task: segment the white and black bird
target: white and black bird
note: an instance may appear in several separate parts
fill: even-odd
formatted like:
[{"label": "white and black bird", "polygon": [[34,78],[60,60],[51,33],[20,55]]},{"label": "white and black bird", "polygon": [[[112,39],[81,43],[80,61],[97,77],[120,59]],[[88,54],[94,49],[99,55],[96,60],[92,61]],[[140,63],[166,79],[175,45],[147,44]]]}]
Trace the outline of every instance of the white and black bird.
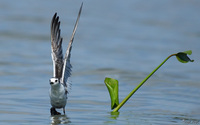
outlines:
[{"label": "white and black bird", "polygon": [[69,43],[64,57],[63,58],[62,47],[62,40],[63,40],[59,33],[61,33],[60,26],[59,15],[58,17],[56,12],[54,16],[53,17],[51,23],[51,52],[53,64],[53,77],[49,79],[51,87],[49,93],[51,105],[52,105],[51,110],[51,115],[58,115],[62,114],[58,112],[57,113],[56,108],[63,108],[63,112],[65,115],[65,106],[66,106],[69,83],[68,80],[71,74],[71,69],[72,67],[70,63],[70,60],[72,45],[74,38],[75,33],[77,28],[78,22],[80,17],[83,4],[82,2],[78,15],[73,31],[71,38]]}]

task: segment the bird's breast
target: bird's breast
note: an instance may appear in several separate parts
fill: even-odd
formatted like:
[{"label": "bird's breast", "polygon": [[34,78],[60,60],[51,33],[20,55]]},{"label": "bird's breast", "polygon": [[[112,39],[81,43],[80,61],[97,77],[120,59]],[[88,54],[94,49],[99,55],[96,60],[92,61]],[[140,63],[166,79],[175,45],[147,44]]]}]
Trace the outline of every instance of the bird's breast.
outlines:
[{"label": "bird's breast", "polygon": [[51,88],[50,90],[49,97],[50,95],[51,105],[56,108],[61,108],[65,107],[67,99],[67,96],[66,96],[64,87],[60,88],[56,88],[58,89],[54,88]]}]

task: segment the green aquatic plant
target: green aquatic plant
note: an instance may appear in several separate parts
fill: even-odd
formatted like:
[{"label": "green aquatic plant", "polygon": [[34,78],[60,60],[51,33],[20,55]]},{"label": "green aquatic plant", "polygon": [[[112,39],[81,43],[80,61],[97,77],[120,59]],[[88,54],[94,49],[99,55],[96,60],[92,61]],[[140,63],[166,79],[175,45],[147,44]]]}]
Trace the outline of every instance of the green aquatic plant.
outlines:
[{"label": "green aquatic plant", "polygon": [[115,109],[111,112],[118,112],[118,111],[128,100],[146,81],[163,65],[167,60],[173,56],[176,56],[177,60],[181,62],[181,63],[185,63],[192,62],[195,60],[191,60],[187,55],[191,55],[192,53],[192,51],[190,50],[182,52],[181,52],[174,54],[173,54],[169,56],[156,68],[143,80],[140,84],[127,95],[121,103],[119,103],[118,94],[118,80],[112,78],[108,78],[106,77],[104,81],[104,82],[108,89],[110,95],[111,101],[111,109]]},{"label": "green aquatic plant", "polygon": [[119,105],[118,90],[118,80],[111,78],[106,78],[105,81],[104,81],[108,89],[111,99],[111,109],[113,109],[117,106]]}]

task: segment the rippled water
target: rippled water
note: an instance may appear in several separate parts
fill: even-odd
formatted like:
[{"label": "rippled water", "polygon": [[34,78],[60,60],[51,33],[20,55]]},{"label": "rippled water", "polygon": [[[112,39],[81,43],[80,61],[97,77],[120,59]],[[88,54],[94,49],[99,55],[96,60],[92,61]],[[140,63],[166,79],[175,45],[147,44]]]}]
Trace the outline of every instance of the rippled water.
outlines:
[{"label": "rippled water", "polygon": [[[199,79],[200,69],[199,57],[200,49],[200,30],[199,26],[200,22],[200,2],[197,0],[164,0],[160,1],[156,0],[150,1],[129,0],[125,1],[109,1],[103,0],[99,1],[85,0],[80,22],[73,46],[71,62],[73,66],[73,71],[71,79],[72,85],[66,108],[67,115],[50,117],[50,106],[48,92],[50,86],[48,82],[52,74],[52,63],[50,53],[50,22],[54,13],[58,12],[61,22],[62,35],[64,38],[64,47],[67,48],[67,42],[71,34],[80,5],[82,1],[66,1],[62,0],[58,1],[32,1],[28,0],[14,1],[0,0],[0,97],[0,124],[70,124],[74,125],[81,124],[120,124],[118,125],[127,124],[136,125],[140,124],[185,125],[195,125],[200,124],[200,77]],[[110,77],[118,79],[120,83],[119,93],[120,101],[159,64],[170,54],[191,49],[194,52],[190,57],[196,62],[185,64],[181,64],[174,58],[170,59],[158,72],[143,85],[124,106],[120,109],[119,114],[111,114],[109,94],[104,84],[104,77]]]}]

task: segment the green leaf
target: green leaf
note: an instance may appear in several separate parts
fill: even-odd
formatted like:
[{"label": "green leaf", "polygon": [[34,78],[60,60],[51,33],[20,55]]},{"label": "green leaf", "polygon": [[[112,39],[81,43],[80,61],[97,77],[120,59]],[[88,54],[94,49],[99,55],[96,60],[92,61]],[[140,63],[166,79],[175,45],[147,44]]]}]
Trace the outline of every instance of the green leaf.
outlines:
[{"label": "green leaf", "polygon": [[193,62],[195,60],[191,60],[187,55],[187,54],[190,55],[192,54],[192,51],[191,50],[187,50],[189,51],[180,52],[176,54],[176,58],[179,59],[177,60],[183,63]]},{"label": "green leaf", "polygon": [[104,82],[108,89],[110,95],[111,101],[111,109],[113,109],[119,105],[118,92],[118,80],[112,78],[108,78],[106,77],[104,81]]},{"label": "green leaf", "polygon": [[192,53],[192,51],[190,50],[182,52],[189,55],[193,54]]}]

